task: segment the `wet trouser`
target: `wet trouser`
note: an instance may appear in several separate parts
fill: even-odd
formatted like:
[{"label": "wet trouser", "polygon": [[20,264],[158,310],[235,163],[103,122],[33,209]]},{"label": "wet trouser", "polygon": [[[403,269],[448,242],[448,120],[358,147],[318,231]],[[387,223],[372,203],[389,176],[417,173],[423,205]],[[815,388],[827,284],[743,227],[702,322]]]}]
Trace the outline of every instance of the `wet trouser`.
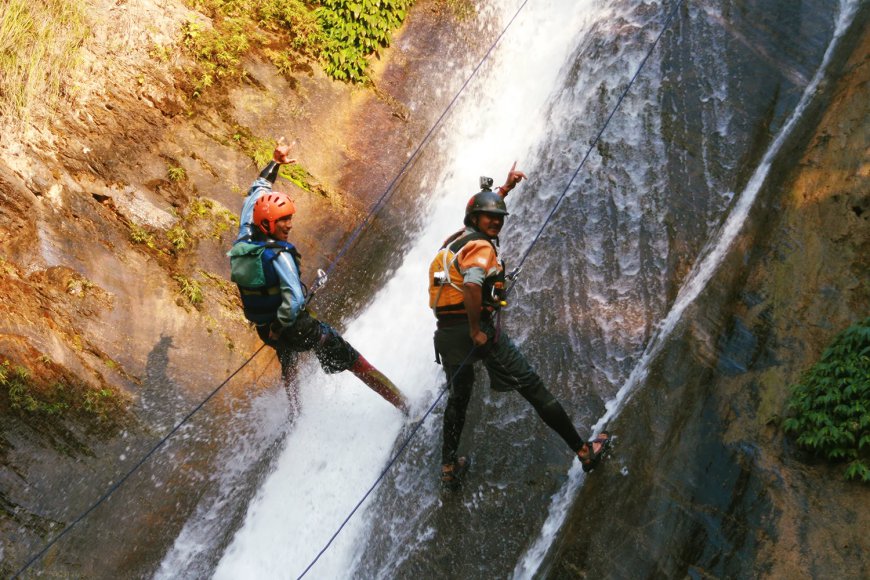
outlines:
[{"label": "wet trouser", "polygon": [[276,350],[282,369],[282,374],[286,380],[295,364],[298,353],[313,350],[324,371],[329,374],[337,373],[351,368],[360,357],[359,353],[330,326],[312,317],[306,310],[301,310],[294,325],[285,329],[277,340],[269,339],[269,325],[258,326],[257,331],[261,339]]},{"label": "wet trouser", "polygon": [[490,388],[502,392],[515,390],[530,403],[544,422],[560,436],[575,453],[581,449],[584,443],[563,407],[548,390],[522,354],[503,331],[497,336],[494,328],[490,322],[481,322],[481,328],[488,336],[488,343],[480,348],[474,348],[470,337],[468,323],[464,322],[452,326],[440,327],[435,332],[435,348],[449,382],[449,394],[444,417],[444,435],[442,449],[442,464],[453,463],[457,460],[457,451],[475,378],[473,364],[478,361],[483,361],[490,379]]}]

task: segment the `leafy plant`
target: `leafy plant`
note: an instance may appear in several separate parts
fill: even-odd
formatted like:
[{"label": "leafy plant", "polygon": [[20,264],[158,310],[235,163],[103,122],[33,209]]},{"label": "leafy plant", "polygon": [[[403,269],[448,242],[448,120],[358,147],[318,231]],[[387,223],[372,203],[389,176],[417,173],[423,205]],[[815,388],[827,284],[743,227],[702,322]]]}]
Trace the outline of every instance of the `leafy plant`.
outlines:
[{"label": "leafy plant", "polygon": [[195,306],[201,304],[204,298],[201,286],[195,279],[188,278],[180,275],[173,276],[173,277],[179,285],[179,290],[181,295],[186,298],[189,302]]},{"label": "leafy plant", "polygon": [[793,415],[784,422],[784,430],[795,435],[797,443],[823,457],[833,461],[847,461],[846,478],[870,483],[870,397],[870,316],[839,334],[823,353],[819,361],[807,372],[793,389],[789,403]]},{"label": "leafy plant", "polygon": [[325,46],[320,59],[325,71],[334,78],[357,83],[367,81],[367,57],[371,55],[380,56],[381,49],[390,46],[392,31],[398,28],[404,20],[414,0],[322,0],[321,5],[315,12],[326,38]]},{"label": "leafy plant", "polygon": [[169,241],[176,250],[182,250],[187,248],[190,243],[191,239],[190,235],[181,223],[179,223],[172,227],[166,234]]},{"label": "leafy plant", "polygon": [[414,0],[321,0],[315,8],[299,0],[188,0],[188,5],[207,14],[213,22],[210,28],[197,20],[189,19],[182,28],[182,42],[196,62],[193,93],[196,98],[210,87],[224,79],[244,77],[241,59],[244,54],[256,49],[269,58],[282,74],[288,75],[307,61],[319,61],[328,75],[338,80],[360,83],[367,80],[368,56],[379,56],[382,49],[390,45],[392,32],[402,24]]},{"label": "leafy plant", "polygon": [[118,409],[120,404],[114,392],[109,389],[90,389],[85,392],[81,408],[102,420],[108,420],[114,410]]},{"label": "leafy plant", "polygon": [[244,74],[240,65],[241,56],[251,47],[248,29],[251,24],[243,18],[226,18],[220,21],[220,26],[213,28],[207,28],[196,20],[189,20],[182,26],[182,41],[194,57],[200,69],[194,86],[193,97],[199,97],[203,91],[219,80],[232,77],[241,78]]},{"label": "leafy plant", "polygon": [[156,249],[156,244],[154,236],[141,227],[135,224],[130,224],[130,238],[133,243],[146,245],[152,249]]},{"label": "leafy plant", "polygon": [[167,170],[167,174],[170,181],[177,182],[184,180],[186,177],[186,172],[184,168],[179,166],[175,166],[169,165]]}]

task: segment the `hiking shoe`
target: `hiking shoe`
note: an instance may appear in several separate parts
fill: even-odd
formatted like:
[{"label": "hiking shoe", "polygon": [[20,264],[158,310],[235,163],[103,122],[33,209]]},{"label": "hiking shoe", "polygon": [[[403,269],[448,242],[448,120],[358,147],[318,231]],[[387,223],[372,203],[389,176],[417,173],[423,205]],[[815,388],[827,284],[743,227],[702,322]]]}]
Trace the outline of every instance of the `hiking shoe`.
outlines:
[{"label": "hiking shoe", "polygon": [[441,470],[441,488],[448,491],[456,491],[461,487],[463,477],[468,468],[469,462],[466,457],[459,457],[455,463],[451,463],[443,464]]}]

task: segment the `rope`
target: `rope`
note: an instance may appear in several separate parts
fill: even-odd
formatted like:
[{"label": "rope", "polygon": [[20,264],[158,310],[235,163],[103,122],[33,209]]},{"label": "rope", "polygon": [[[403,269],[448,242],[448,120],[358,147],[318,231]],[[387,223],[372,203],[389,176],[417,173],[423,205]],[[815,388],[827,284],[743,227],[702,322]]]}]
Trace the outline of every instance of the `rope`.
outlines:
[{"label": "rope", "polygon": [[448,390],[450,385],[475,351],[474,346],[460,364],[453,375],[440,390],[437,396],[423,415],[417,422],[396,453],[391,457],[386,466],[339,526],[327,542],[305,569],[296,579],[301,580],[328,549],[340,533],[366,500],[377,487],[406,449],[416,435],[420,428]]},{"label": "rope", "polygon": [[17,578],[41,557],[75,526],[106,500],[122,485],[171,437],[223,387],[247,365],[267,345],[263,344],[236,370],[231,374],[177,424],[117,482],[92,505],[68,525],[40,551],[36,554],[20,569],[11,578]]},{"label": "rope", "polygon": [[[423,139],[360,224],[353,231],[327,269],[327,273],[331,273],[341,259],[367,226],[381,210],[394,192],[400,180],[418,159],[422,150],[431,140],[433,134],[453,108],[459,98],[529,1],[524,0],[505,27],[461,86],[448,105],[426,134]],[[11,578],[17,578],[38,560],[63,537],[116,491],[161,447],[257,355],[267,345],[263,344],[235,371],[231,374],[177,424],[120,479],[114,484],[92,505],[82,513],[15,573]],[[518,269],[523,264],[550,221],[608,125],[673,19],[683,0],[678,0],[663,27],[585,154],[581,162],[519,262]],[[369,496],[377,487],[410,443],[449,387],[455,374],[441,390],[426,412],[380,474],[313,560],[300,575],[300,580],[311,569],[326,551]],[[472,349],[457,369],[457,373],[464,367],[474,350]],[[514,284],[507,291],[508,295],[513,288]]]},{"label": "rope", "polygon": [[420,143],[376,202],[364,220],[356,227],[343,245],[326,271],[327,275],[332,273],[340,260],[363,231],[380,211],[394,192],[400,180],[419,158],[421,152],[431,139],[435,131],[443,122],[471,81],[475,77],[482,66],[487,60],[529,0],[524,0],[476,66],[457,91],[447,106],[426,134]]},{"label": "rope", "polygon": [[[518,263],[516,270],[520,269],[565,197],[574,181],[582,169],[618,109],[639,75],[647,61],[658,44],[663,35],[668,29],[674,17],[682,4],[683,0],[678,0],[669,14],[660,32],[645,55],[634,74],[614,105],[604,123],[589,146],[583,158],[535,236]],[[507,290],[508,295],[515,283]]]},{"label": "rope", "polygon": [[[333,272],[339,262],[368,225],[384,207],[396,188],[401,179],[419,158],[421,152],[430,141],[436,129],[440,126],[459,98],[485,62],[529,0],[524,0],[514,15],[460,87],[447,106],[426,134],[414,151],[360,224],[356,227],[340,249],[326,271],[327,275]],[[260,348],[256,350],[246,362],[233,373],[199,404],[178,424],[145,455],[136,463],[134,467],[89,508],[79,516],[22,567],[12,578],[16,578],[43,556],[50,548],[118,489],[134,473],[182,426],[212,398],[267,345],[263,344]],[[377,485],[380,477],[342,525],[342,529],[365,499]],[[405,444],[409,442],[415,433],[416,428]],[[446,387],[435,401],[437,404]],[[432,408],[424,415],[424,419],[434,407],[434,403]],[[321,553],[328,549],[329,543]],[[309,299],[315,297],[313,292]],[[317,559],[308,567],[313,566]],[[340,528],[333,538],[337,536]],[[404,445],[399,453],[404,450]]]},{"label": "rope", "polygon": [[[420,428],[439,402],[460,370],[465,366],[474,351],[473,347],[450,379],[440,390],[436,398],[394,455],[389,460],[386,466],[352,509],[317,555],[296,579],[301,580],[319,560],[329,548],[340,533],[370,495],[376,489],[416,435]],[[517,268],[521,267],[527,257],[561,203],[571,185],[585,164],[593,149],[604,132],[665,32],[669,27],[683,0],[678,0],[674,8],[669,14],[660,32],[639,65],[627,86],[622,93],[560,196],[536,235],[519,262]],[[508,25],[513,21],[519,13],[519,9]],[[520,8],[524,7],[529,0],[525,0]],[[514,283],[506,292],[509,293],[513,289]]]},{"label": "rope", "polygon": [[[524,0],[517,11],[455,94],[448,105],[429,130],[414,151],[360,224],[356,227],[340,249],[326,271],[327,275],[333,272],[339,262],[368,225],[384,207],[396,188],[400,180],[418,159],[423,149],[430,141],[436,129],[440,126],[471,81],[476,75],[525,5],[530,0]],[[243,365],[233,373],[199,404],[143,457],[130,471],[115,484],[95,503],[79,516],[22,567],[12,578],[17,578],[47,552],[59,540],[110,496],[134,473],[182,426],[212,398],[222,387],[248,364],[266,345],[264,343]],[[378,484],[380,477],[343,524],[347,522],[368,495]],[[446,387],[435,402],[439,400]],[[309,299],[314,297],[313,292]],[[333,538],[338,535],[338,531]]]}]

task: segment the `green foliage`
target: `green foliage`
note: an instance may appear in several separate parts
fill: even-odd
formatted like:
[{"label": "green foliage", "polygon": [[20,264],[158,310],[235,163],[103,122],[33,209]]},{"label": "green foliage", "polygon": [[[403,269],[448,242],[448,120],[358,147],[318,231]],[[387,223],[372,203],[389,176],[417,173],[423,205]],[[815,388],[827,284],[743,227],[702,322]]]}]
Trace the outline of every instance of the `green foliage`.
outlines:
[{"label": "green foliage", "polygon": [[189,7],[209,15],[213,25],[209,27],[191,17],[182,28],[182,43],[196,62],[193,93],[196,98],[210,87],[224,79],[244,77],[241,60],[248,51],[257,50],[269,58],[280,72],[287,75],[307,61],[319,61],[329,75],[338,80],[360,83],[367,80],[368,56],[379,56],[382,49],[390,45],[392,32],[402,24],[414,0],[321,0],[315,8],[299,0],[188,0]]},{"label": "green foliage", "polygon": [[[208,88],[224,79],[244,77],[241,58],[252,49],[262,50],[283,74],[289,74],[295,63],[316,58],[319,53],[322,36],[315,17],[307,6],[298,0],[194,0],[187,2],[191,7],[211,16],[213,26],[209,27],[191,18],[182,27],[182,43],[193,57],[198,67],[194,74],[194,97],[198,97]],[[280,49],[275,49],[274,45],[280,45]]]},{"label": "green foliage", "polygon": [[144,244],[151,249],[156,249],[156,242],[154,236],[141,227],[135,224],[130,224],[130,238],[133,243],[138,244]]},{"label": "green foliage", "polygon": [[51,417],[65,416],[70,412],[78,411],[91,416],[102,422],[113,422],[117,411],[121,409],[121,404],[113,389],[95,389],[79,384],[74,384],[62,379],[40,389],[33,382],[27,368],[11,364],[7,359],[0,366],[0,386],[6,390],[9,402],[11,408],[27,414]]},{"label": "green foliage", "polygon": [[251,47],[248,28],[249,23],[243,18],[226,18],[220,21],[220,25],[209,29],[196,20],[188,20],[182,27],[182,43],[192,54],[200,69],[195,78],[193,96],[198,97],[205,90],[217,81],[227,78],[241,78],[244,74],[240,66],[241,56]]},{"label": "green foliage", "polygon": [[203,294],[202,289],[198,281],[181,275],[177,275],[172,277],[179,285],[179,293],[190,302],[194,306],[200,305],[203,301]]},{"label": "green foliage", "polygon": [[209,227],[207,235],[215,239],[220,239],[225,232],[234,227],[238,227],[238,217],[226,208],[217,202],[211,199],[198,197],[193,199],[189,205],[185,217],[186,222],[192,223],[196,220],[203,220],[209,222]]},{"label": "green foliage", "polygon": [[187,248],[192,240],[190,235],[181,223],[178,223],[169,230],[167,232],[167,238],[172,245],[177,250],[182,250]]},{"label": "green foliage", "polygon": [[789,403],[792,414],[784,423],[785,430],[796,435],[798,444],[829,460],[849,462],[844,476],[848,479],[870,482],[870,399],[870,317],[838,334],[816,363],[793,389]]},{"label": "green foliage", "polygon": [[0,4],[0,115],[27,119],[30,107],[34,102],[41,101],[53,104],[66,88],[64,84],[70,70],[78,65],[81,45],[90,33],[90,28],[85,19],[84,3],[80,0],[43,0],[39,2],[28,0],[3,0]]},{"label": "green foliage", "polygon": [[84,399],[82,403],[82,408],[89,413],[103,419],[108,419],[113,411],[118,408],[119,404],[113,390],[107,389],[89,389],[84,394]]},{"label": "green foliage", "polygon": [[179,166],[175,166],[169,165],[167,170],[167,174],[170,181],[175,182],[183,181],[186,177],[186,172],[184,168]]},{"label": "green foliage", "polygon": [[380,56],[381,49],[389,46],[391,42],[391,33],[401,25],[414,0],[321,0],[321,6],[315,12],[326,38],[325,46],[320,59],[325,71],[335,79],[358,83],[367,80],[368,55]]}]

